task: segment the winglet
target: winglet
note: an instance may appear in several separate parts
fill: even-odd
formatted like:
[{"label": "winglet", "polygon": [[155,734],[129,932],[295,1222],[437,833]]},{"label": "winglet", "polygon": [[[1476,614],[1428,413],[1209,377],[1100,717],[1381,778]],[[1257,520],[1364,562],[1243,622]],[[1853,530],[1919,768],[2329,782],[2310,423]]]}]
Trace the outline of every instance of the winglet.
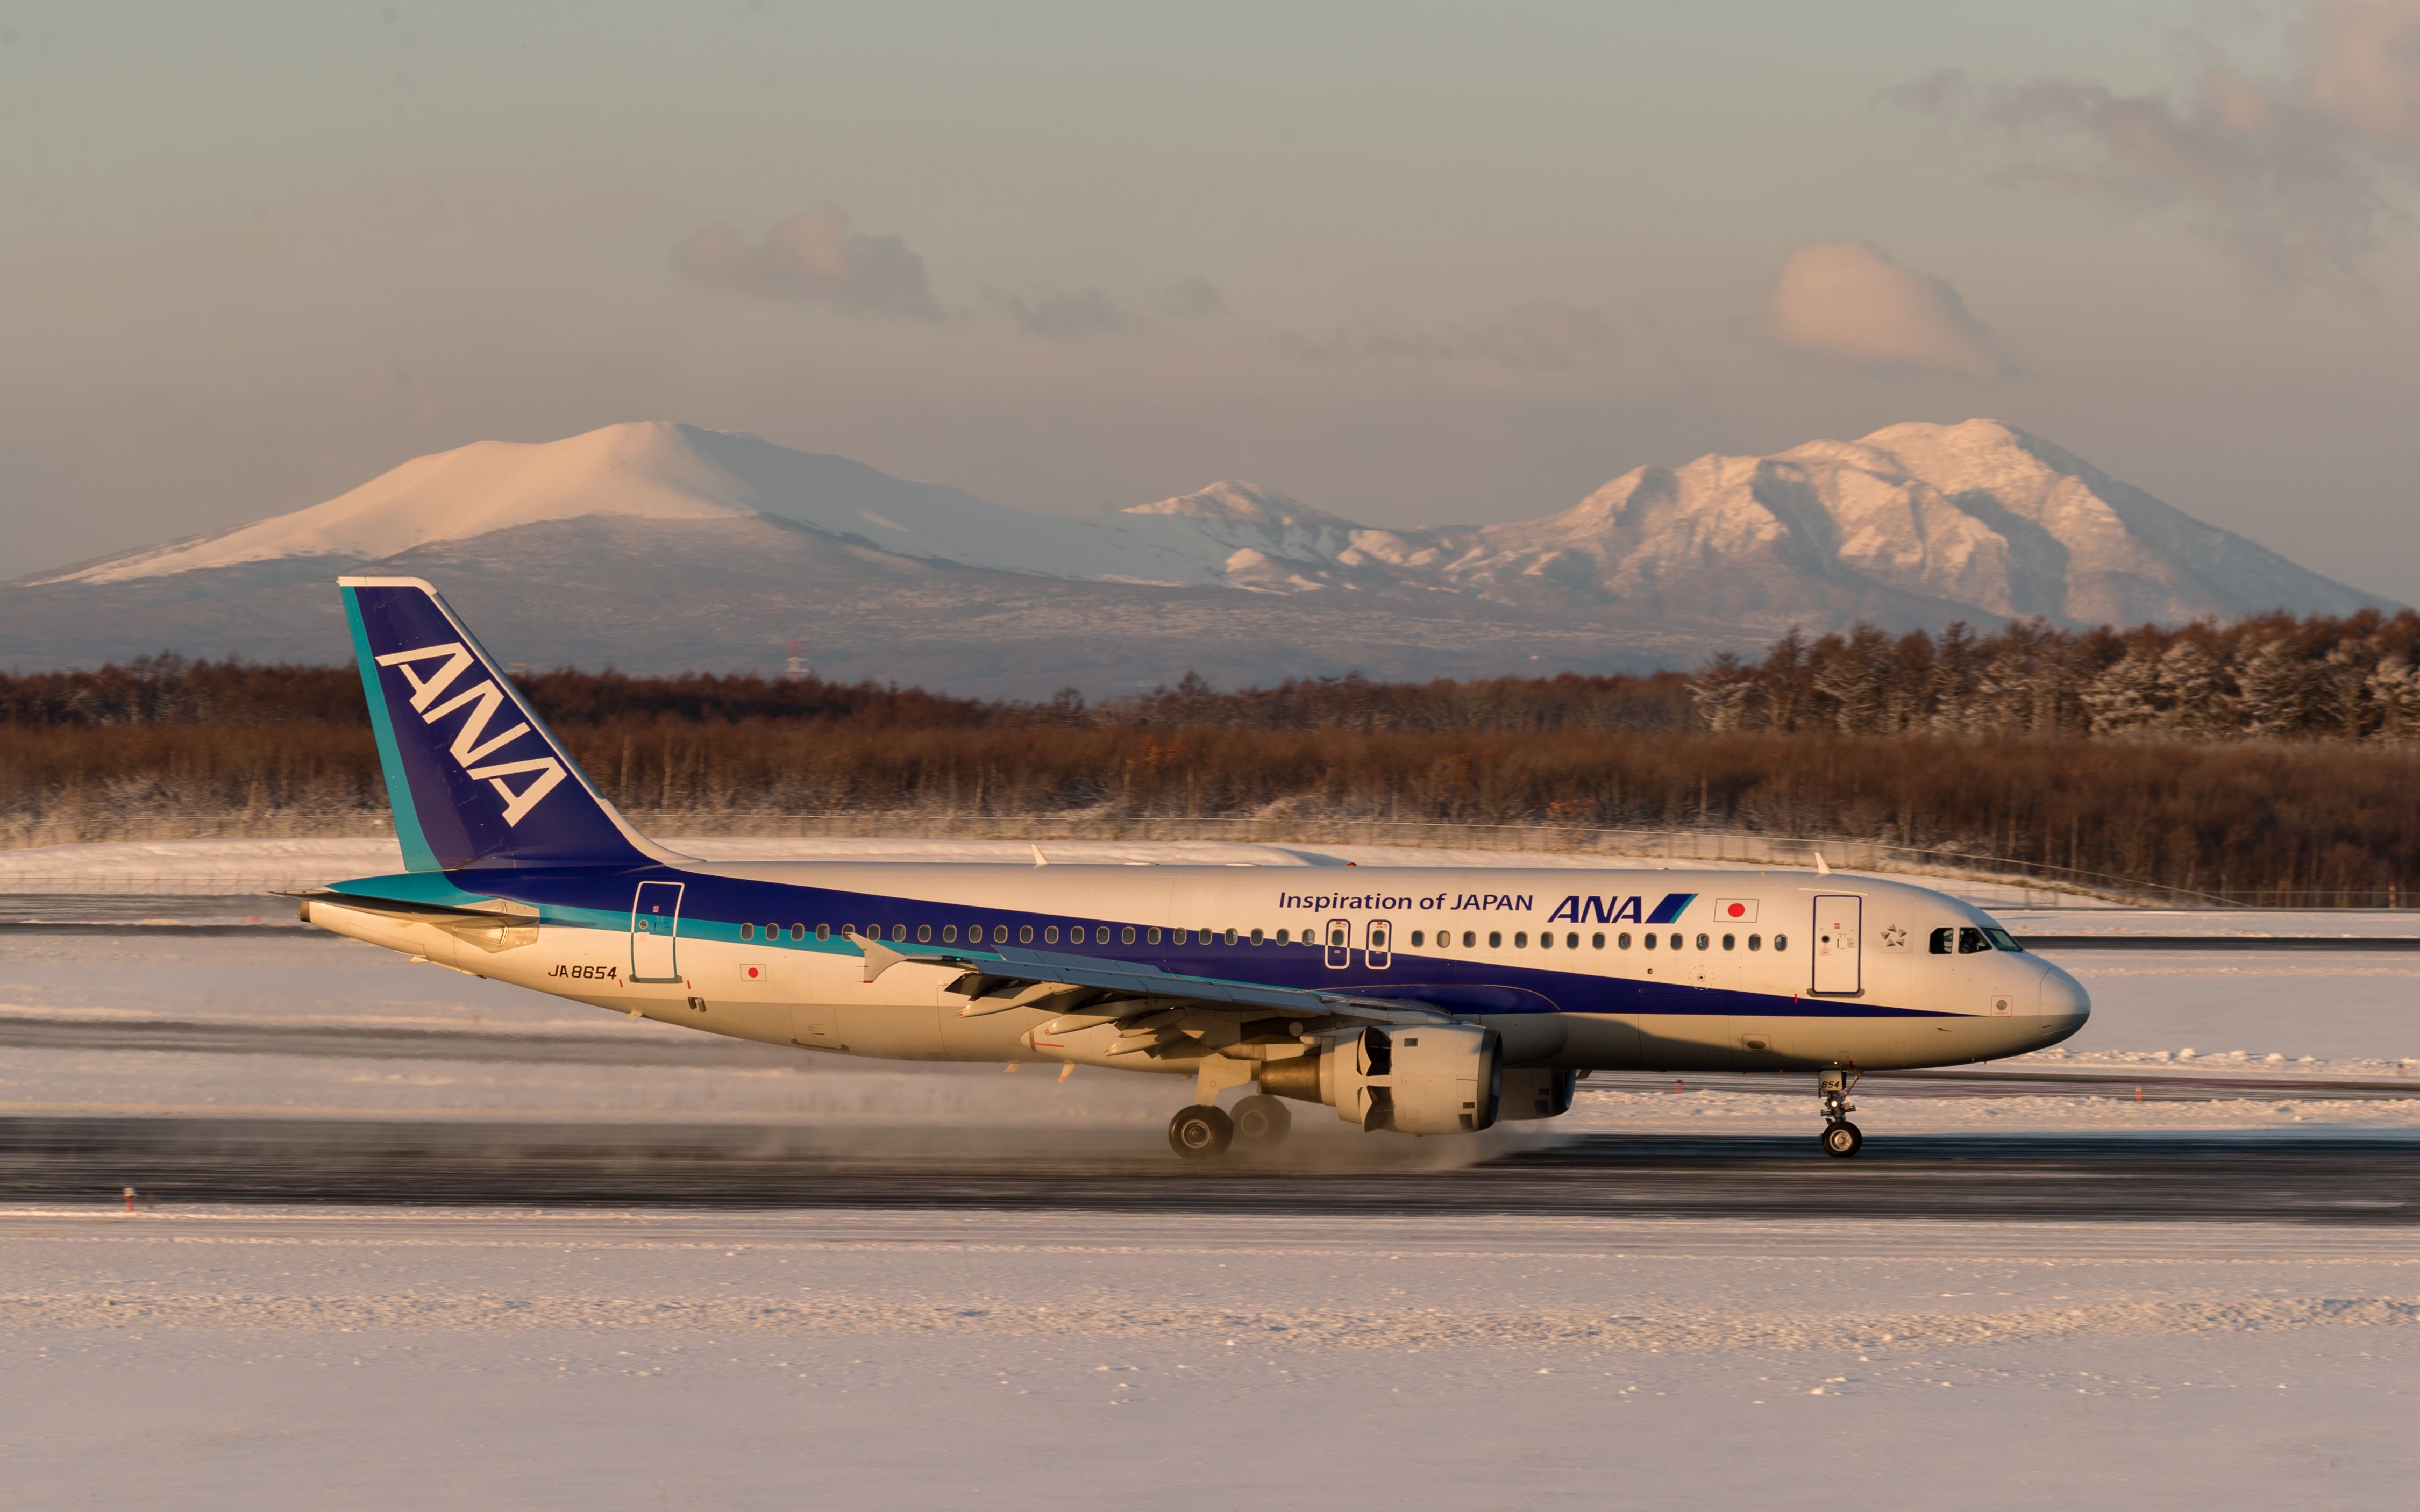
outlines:
[{"label": "winglet", "polygon": [[1825,861],[1821,852],[1818,850],[1813,853],[1814,856],[1817,874],[1823,876],[1831,874],[1831,870]]},{"label": "winglet", "polygon": [[1030,842],[1035,867],[1043,867],[1050,864],[1037,843]]}]

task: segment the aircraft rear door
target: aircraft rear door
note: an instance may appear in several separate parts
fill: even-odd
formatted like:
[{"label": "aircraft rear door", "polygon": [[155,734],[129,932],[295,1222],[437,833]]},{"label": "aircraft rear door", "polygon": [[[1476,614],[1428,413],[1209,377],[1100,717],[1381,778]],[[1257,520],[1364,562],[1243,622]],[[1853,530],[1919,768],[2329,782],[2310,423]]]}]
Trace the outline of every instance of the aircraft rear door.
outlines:
[{"label": "aircraft rear door", "polygon": [[639,885],[633,905],[630,929],[631,951],[630,980],[634,981],[678,981],[676,949],[679,913],[685,884],[646,881]]},{"label": "aircraft rear door", "polygon": [[1819,895],[1814,901],[1814,961],[1811,991],[1818,995],[1855,995],[1861,993],[1861,897],[1854,895]]},{"label": "aircraft rear door", "polygon": [[1341,918],[1328,920],[1325,927],[1325,965],[1331,969],[1345,969],[1351,965],[1350,931],[1349,921]]},{"label": "aircraft rear door", "polygon": [[1365,958],[1367,966],[1374,971],[1389,968],[1391,958],[1391,926],[1389,920],[1374,919],[1367,925]]}]

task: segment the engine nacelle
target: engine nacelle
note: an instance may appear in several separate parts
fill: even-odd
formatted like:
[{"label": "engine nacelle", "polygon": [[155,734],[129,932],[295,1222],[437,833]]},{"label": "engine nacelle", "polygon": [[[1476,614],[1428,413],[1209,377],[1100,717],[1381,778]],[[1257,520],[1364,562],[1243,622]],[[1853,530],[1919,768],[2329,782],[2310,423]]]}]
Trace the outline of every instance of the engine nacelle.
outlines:
[{"label": "engine nacelle", "polygon": [[1332,1105],[1341,1119],[1370,1132],[1387,1130],[1419,1134],[1477,1132],[1497,1120],[1503,1073],[1500,1038],[1493,1030],[1466,1024],[1369,1028],[1327,1037],[1315,1054],[1268,1063],[1258,1077],[1263,1089],[1270,1094]]},{"label": "engine nacelle", "polygon": [[1505,1121],[1550,1119],[1567,1112],[1573,1104],[1577,1075],[1575,1072],[1531,1069],[1513,1069],[1502,1072],[1498,1118]]}]

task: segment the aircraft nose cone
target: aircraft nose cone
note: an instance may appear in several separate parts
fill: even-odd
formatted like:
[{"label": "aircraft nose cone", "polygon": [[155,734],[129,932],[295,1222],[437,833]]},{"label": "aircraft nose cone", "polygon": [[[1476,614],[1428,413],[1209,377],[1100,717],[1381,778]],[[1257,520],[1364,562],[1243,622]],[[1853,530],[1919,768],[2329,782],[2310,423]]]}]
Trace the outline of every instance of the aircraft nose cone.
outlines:
[{"label": "aircraft nose cone", "polygon": [[2055,964],[2044,962],[2040,986],[2039,1012],[2055,1033],[2052,1042],[2069,1038],[2085,1025],[2090,1014],[2090,996],[2076,980]]}]

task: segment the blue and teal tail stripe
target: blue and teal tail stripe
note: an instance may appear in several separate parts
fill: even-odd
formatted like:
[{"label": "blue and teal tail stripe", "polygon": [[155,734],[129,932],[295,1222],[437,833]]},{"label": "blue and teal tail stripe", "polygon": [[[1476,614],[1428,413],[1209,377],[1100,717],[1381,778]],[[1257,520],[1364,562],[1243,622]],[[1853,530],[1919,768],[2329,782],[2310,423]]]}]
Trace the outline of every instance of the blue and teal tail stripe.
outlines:
[{"label": "blue and teal tail stripe", "polygon": [[631,865],[650,859],[639,841],[431,585],[415,579],[339,579],[406,868],[423,872],[465,868]]}]

